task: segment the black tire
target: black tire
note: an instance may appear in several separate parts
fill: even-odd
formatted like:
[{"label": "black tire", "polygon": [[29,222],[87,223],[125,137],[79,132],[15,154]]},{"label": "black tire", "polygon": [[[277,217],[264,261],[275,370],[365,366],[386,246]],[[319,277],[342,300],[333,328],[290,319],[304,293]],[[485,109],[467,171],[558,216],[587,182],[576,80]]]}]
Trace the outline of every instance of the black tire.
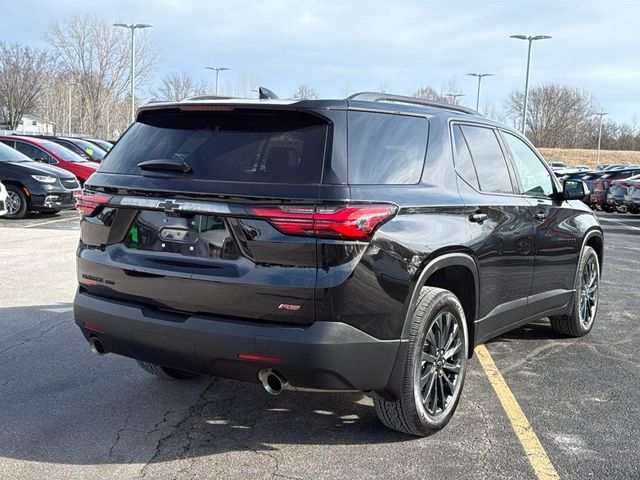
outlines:
[{"label": "black tire", "polygon": [[[7,204],[7,208],[8,212],[4,218],[15,219],[22,219],[26,214],[28,210],[28,201],[25,194],[20,187],[13,185],[6,185],[7,195],[8,193]],[[9,213],[9,201],[15,201],[19,204],[17,209],[14,213]]]},{"label": "black tire", "polygon": [[613,207],[609,205],[601,205],[601,209],[602,211],[610,213],[614,211]]},{"label": "black tire", "polygon": [[[463,309],[457,297],[448,290],[432,287],[424,287],[418,298],[410,330],[408,351],[405,359],[401,394],[398,400],[390,401],[379,398],[373,398],[376,412],[381,422],[390,429],[416,436],[425,436],[430,435],[441,429],[447,424],[454,413],[458,404],[463,386],[467,364],[468,338],[466,321]],[[442,357],[444,363],[438,363],[435,356],[428,353],[431,352],[428,338],[436,340],[433,328],[437,328],[438,322],[443,322],[443,314],[453,329],[452,321],[457,327],[457,336],[453,344],[457,346],[454,361],[458,369],[457,375],[447,372],[446,354],[455,349],[445,347],[437,352],[446,352]],[[443,407],[438,414],[432,414],[425,402],[431,403],[429,399],[424,399],[425,389],[428,398],[435,393],[436,399],[435,413],[441,397]],[[456,387],[452,390],[448,385],[450,374]],[[428,355],[435,361],[425,360],[424,355]],[[440,329],[439,338],[444,333],[446,329]],[[421,382],[431,375],[431,381]],[[445,399],[445,390],[451,394]],[[446,376],[446,381],[441,380]]]},{"label": "black tire", "polygon": [[140,367],[147,372],[153,375],[169,379],[185,380],[190,379],[197,378],[199,375],[189,372],[181,370],[163,366],[153,363],[140,360],[136,360]]},{"label": "black tire", "polygon": [[[555,332],[562,335],[572,337],[580,337],[586,335],[592,329],[597,312],[599,289],[600,269],[598,257],[594,249],[587,245],[583,250],[578,268],[576,287],[572,304],[571,310],[568,315],[554,317],[550,317],[551,325]],[[591,263],[594,267],[595,290],[587,284],[586,274],[586,270]],[[586,295],[593,291],[593,300],[587,303],[589,319],[585,318],[584,311],[583,295]]]}]

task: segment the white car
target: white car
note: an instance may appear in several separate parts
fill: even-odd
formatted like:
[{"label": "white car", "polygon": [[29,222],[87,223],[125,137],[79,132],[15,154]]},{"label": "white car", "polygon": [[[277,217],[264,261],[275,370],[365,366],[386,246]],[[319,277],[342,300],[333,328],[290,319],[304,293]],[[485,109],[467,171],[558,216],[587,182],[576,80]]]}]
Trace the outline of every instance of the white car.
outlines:
[{"label": "white car", "polygon": [[7,212],[6,204],[7,202],[7,191],[1,181],[0,184],[0,216],[4,216]]}]

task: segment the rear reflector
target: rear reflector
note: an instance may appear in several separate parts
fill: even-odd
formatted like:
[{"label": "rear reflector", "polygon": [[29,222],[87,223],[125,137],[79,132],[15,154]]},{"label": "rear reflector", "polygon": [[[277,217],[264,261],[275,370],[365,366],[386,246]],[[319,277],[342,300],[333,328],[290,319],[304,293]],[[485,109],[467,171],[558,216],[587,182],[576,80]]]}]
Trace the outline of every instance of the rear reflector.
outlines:
[{"label": "rear reflector", "polygon": [[74,193],[76,200],[76,209],[84,216],[91,216],[98,208],[106,205],[114,196],[84,189],[81,191]]},{"label": "rear reflector", "polygon": [[379,226],[393,217],[397,211],[397,207],[393,205],[344,205],[340,206],[276,206],[252,207],[247,209],[250,214],[267,220],[284,234],[355,240],[363,240],[369,238]]},{"label": "rear reflector", "polygon": [[91,331],[99,333],[104,333],[105,331],[104,327],[101,326],[93,323],[87,322],[83,322],[83,327]]},{"label": "rear reflector", "polygon": [[242,360],[254,361],[259,362],[274,364],[280,364],[280,358],[278,357],[249,354],[244,354],[240,353],[242,354],[238,354],[238,358]]}]

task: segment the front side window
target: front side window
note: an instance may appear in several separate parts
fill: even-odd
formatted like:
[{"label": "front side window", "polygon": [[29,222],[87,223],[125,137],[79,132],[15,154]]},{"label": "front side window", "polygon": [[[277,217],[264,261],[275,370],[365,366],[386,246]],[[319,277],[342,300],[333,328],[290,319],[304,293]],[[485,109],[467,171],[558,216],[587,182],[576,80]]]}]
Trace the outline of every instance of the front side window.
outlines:
[{"label": "front side window", "polygon": [[524,195],[543,196],[551,196],[554,192],[554,186],[550,174],[547,169],[543,166],[542,162],[529,146],[520,139],[509,133],[503,131],[503,136],[512,155],[517,173],[523,188]]},{"label": "front side window", "polygon": [[493,129],[482,127],[463,125],[461,128],[472,156],[478,176],[481,191],[489,193],[513,193],[513,189],[507,165],[499,143]]},{"label": "front side window", "polygon": [[428,133],[428,122],[425,118],[388,114],[351,111],[348,115],[348,184],[377,185],[404,184],[415,184],[419,182],[422,172],[426,152]]}]

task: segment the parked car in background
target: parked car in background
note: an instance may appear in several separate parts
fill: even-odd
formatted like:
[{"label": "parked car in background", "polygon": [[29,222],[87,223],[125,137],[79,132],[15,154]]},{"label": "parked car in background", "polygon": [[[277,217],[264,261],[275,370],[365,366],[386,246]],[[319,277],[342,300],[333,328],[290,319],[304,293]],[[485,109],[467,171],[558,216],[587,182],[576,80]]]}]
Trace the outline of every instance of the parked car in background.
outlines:
[{"label": "parked car in background", "polygon": [[113,144],[109,142],[104,140],[94,139],[85,139],[85,140],[94,144],[100,147],[106,152],[107,152],[112,148]]},{"label": "parked car in background", "polygon": [[7,191],[4,185],[0,181],[0,216],[4,216],[7,212],[6,206],[7,196]]},{"label": "parked car in background", "polygon": [[640,181],[635,181],[631,182],[624,197],[624,203],[627,208],[627,211],[634,214],[640,213]]},{"label": "parked car in background", "polygon": [[607,205],[621,212],[627,211],[627,207],[624,202],[624,198],[627,193],[628,187],[636,181],[640,180],[640,175],[635,175],[628,178],[619,180],[614,180],[610,183],[606,200]]},{"label": "parked car in background", "polygon": [[342,100],[198,100],[145,106],[78,197],[78,209],[82,214],[80,240],[76,253],[78,288],[74,302],[74,319],[93,351],[133,357],[150,374],[179,379],[206,374],[262,383],[266,392],[276,395],[287,389],[364,391],[372,397],[379,419],[388,427],[411,435],[429,435],[445,426],[455,411],[474,346],[541,317],[549,317],[554,331],[567,336],[585,336],[595,323],[603,245],[602,230],[593,212],[580,201],[586,193],[580,181],[559,182],[529,141],[518,132],[463,107],[386,94],[361,93]]},{"label": "parked car in background", "polygon": [[71,137],[52,137],[40,136],[37,138],[41,138],[49,140],[59,144],[63,146],[93,162],[100,163],[106,154],[106,151],[99,146],[81,138]]},{"label": "parked car in background", "polygon": [[28,137],[0,135],[0,142],[13,148],[22,153],[31,159],[42,163],[56,166],[74,174],[82,184],[96,171],[98,165],[83,158],[57,143],[44,139],[33,137]]},{"label": "parked car in background", "polygon": [[567,167],[566,163],[558,161],[547,161],[547,163],[550,167],[552,170],[561,169],[566,169]]},{"label": "parked car in background", "polygon": [[0,142],[0,177],[6,189],[6,217],[16,219],[22,218],[30,211],[54,213],[64,209],[71,209],[75,207],[74,193],[80,190],[79,182],[73,174],[60,168],[34,161],[16,150]]},{"label": "parked car in background", "polygon": [[635,175],[640,174],[640,166],[639,168],[627,169],[608,170],[598,179],[594,183],[594,188],[590,198],[591,205],[605,211],[612,211],[616,208],[607,202],[607,194],[611,183],[615,180],[627,179],[628,178]]}]

